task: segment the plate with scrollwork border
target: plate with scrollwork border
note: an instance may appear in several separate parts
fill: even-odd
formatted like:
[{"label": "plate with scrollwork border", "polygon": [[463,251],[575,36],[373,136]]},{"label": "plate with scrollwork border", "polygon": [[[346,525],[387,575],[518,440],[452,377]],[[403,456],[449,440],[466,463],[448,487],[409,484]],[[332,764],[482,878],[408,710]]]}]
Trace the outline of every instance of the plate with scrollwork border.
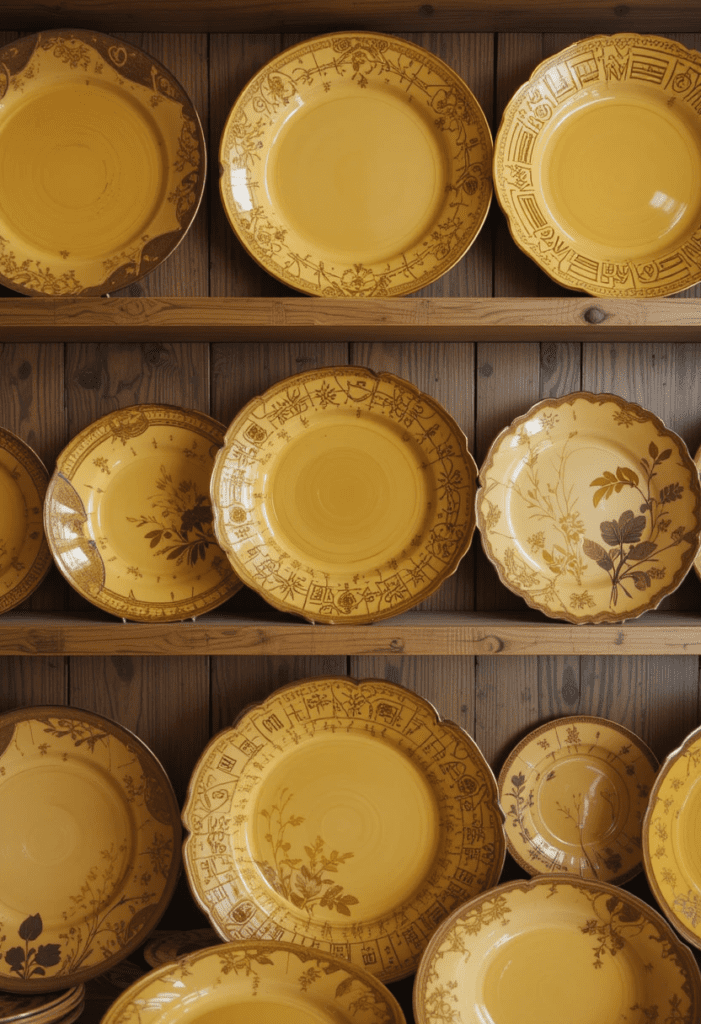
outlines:
[{"label": "plate with scrollwork border", "polygon": [[3,511],[0,541],[0,613],[15,607],[32,594],[43,580],[51,565],[51,556],[45,536],[42,520],[42,509],[48,481],[48,472],[36,453],[23,441],[9,430],[0,427],[0,502]]},{"label": "plate with scrollwork border", "polygon": [[495,780],[475,742],[456,724],[441,720],[429,702],[400,686],[376,679],[357,681],[339,676],[298,681],[275,692],[211,741],[194,770],[183,811],[183,824],[188,831],[183,850],[186,873],[195,899],[222,939],[266,938],[319,946],[388,981],[411,974],[434,927],[456,906],[498,881],[506,851]]}]

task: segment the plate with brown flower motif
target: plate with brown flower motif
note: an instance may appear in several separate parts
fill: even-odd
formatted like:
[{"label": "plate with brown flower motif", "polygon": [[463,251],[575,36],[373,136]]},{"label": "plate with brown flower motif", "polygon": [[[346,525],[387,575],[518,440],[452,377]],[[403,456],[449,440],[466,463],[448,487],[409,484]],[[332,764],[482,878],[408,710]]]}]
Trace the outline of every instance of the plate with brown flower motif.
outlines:
[{"label": "plate with brown flower motif", "polygon": [[51,565],[51,555],[45,538],[42,520],[42,511],[48,478],[48,472],[36,453],[24,442],[9,430],[0,427],[0,506],[2,510],[2,533],[0,537],[0,612],[4,612],[18,605],[34,592],[46,575]]},{"label": "plate with brown flower motif", "polygon": [[648,297],[666,295],[688,288],[701,280],[701,250],[698,227],[701,219],[701,110],[698,101],[701,54],[672,39],[627,32],[582,39],[541,63],[508,103],[495,142],[494,174],[496,194],[516,244],[552,278],[563,286],[599,296]]},{"label": "plate with brown flower motif", "polygon": [[578,392],[560,398],[541,401],[497,436],[480,471],[481,488],[477,496],[477,518],[484,548],[504,585],[548,616],[574,622],[613,622],[634,618],[658,605],[662,598],[677,588],[693,564],[701,537],[701,489],[697,470],[682,439],[666,427],[654,414],[615,395]]},{"label": "plate with brown flower motif", "polygon": [[288,286],[310,294],[333,296],[401,295],[418,290],[448,271],[472,245],[487,215],[491,199],[491,134],[485,115],[465,82],[436,55],[405,39],[371,32],[339,32],[299,42],[271,60],[249,81],[228,115],[220,146],[220,189],[226,215],[243,246],[264,269]]},{"label": "plate with brown flower motif", "polygon": [[559,1021],[586,1024],[625,1022],[629,1024],[695,1024],[701,1017],[701,974],[691,951],[682,944],[664,919],[638,897],[609,884],[556,875],[504,884],[475,898],[459,909],[437,929],[426,950],[417,973],[413,995],[416,1024],[544,1024]]},{"label": "plate with brown flower motif", "polygon": [[59,991],[102,973],[140,946],[163,914],[174,889],[180,868],[180,826],[178,805],[165,771],[148,748],[135,735],[113,722],[91,712],[65,707],[34,707],[0,715],[0,835],[0,987],[10,992],[29,993]]},{"label": "plate with brown flower motif", "polygon": [[621,885],[642,870],[642,822],[658,765],[656,757],[640,739],[624,727],[598,717],[572,716],[548,722],[527,735],[508,756],[498,779],[500,801],[506,816],[506,835],[509,852],[530,875],[563,872]]},{"label": "plate with brown flower motif", "polygon": [[214,536],[208,487],[215,455],[223,441],[224,426],[200,412],[161,405],[140,405],[109,413],[79,433],[61,453],[47,491],[44,516],[47,538],[54,558],[61,572],[82,596],[107,612],[137,621],[168,621],[194,617],[219,605],[241,588]]},{"label": "plate with brown flower motif", "polygon": [[418,604],[454,572],[469,547],[473,535],[476,470],[464,433],[441,404],[398,377],[361,368],[342,366],[309,371],[281,381],[243,407],[229,427],[212,474],[211,489],[215,534],[239,577],[275,607],[317,622],[369,622],[393,616]]},{"label": "plate with brown flower motif", "polygon": [[275,692],[211,741],[194,770],[183,811],[185,868],[193,895],[222,939],[271,938],[328,950],[388,982],[411,974],[433,929],[454,907],[497,882],[504,862],[505,842],[494,777],[474,741],[456,724],[441,720],[431,704],[407,689],[384,681],[327,677],[299,681]]},{"label": "plate with brown flower motif", "polygon": [[17,39],[0,49],[0,274],[0,284],[31,295],[100,295],[137,281],[164,260],[182,240],[197,212],[205,184],[206,149],[198,115],[179,83],[167,69],[134,45],[92,30],[50,30]]}]

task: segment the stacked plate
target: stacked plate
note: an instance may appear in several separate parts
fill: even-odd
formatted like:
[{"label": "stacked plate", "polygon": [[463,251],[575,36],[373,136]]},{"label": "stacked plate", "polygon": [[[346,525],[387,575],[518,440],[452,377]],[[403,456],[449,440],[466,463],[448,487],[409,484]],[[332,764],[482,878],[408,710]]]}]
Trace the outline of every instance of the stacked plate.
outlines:
[{"label": "stacked plate", "polygon": [[85,990],[82,984],[63,991],[46,995],[16,995],[0,992],[0,1024],[71,1024],[79,1018],[84,1008]]}]

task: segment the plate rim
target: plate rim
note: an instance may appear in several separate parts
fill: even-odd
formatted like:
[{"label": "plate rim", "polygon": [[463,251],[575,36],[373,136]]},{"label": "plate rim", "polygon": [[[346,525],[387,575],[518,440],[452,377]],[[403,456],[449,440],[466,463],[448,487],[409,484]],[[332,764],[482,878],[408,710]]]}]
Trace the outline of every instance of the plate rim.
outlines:
[{"label": "plate rim", "polygon": [[[84,1001],[85,997],[84,985],[80,983],[55,993],[51,992],[44,993],[48,996],[55,996],[38,1007],[7,1016],[0,1016],[0,1024],[32,1024],[38,1018],[44,1024],[48,1021],[59,1021],[72,1010]],[[15,995],[19,997],[35,998],[43,993],[11,993],[0,990],[0,995]],[[56,1012],[52,1018],[51,1013]],[[50,1015],[45,1020],[46,1014]]]}]

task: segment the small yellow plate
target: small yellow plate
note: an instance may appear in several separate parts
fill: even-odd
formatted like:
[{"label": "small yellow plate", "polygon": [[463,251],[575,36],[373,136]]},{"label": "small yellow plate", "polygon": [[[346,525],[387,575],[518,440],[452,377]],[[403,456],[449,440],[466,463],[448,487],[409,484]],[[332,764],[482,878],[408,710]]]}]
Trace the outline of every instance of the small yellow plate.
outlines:
[{"label": "small yellow plate", "polygon": [[506,816],[506,835],[509,852],[530,875],[561,872],[621,885],[642,870],[642,822],[658,765],[656,757],[640,739],[624,727],[599,717],[571,716],[549,722],[527,735],[508,756],[498,779],[500,801]]},{"label": "small yellow plate", "polygon": [[43,580],[51,565],[51,555],[45,537],[42,521],[42,509],[48,481],[48,472],[39,458],[29,446],[9,430],[0,427],[0,507],[2,511],[2,524],[0,538],[0,613],[15,607],[32,594]]},{"label": "small yellow plate", "polygon": [[102,973],[141,945],[166,908],[179,874],[181,834],[177,802],[165,772],[150,750],[128,730],[92,712],[64,707],[39,707],[16,710],[0,716],[0,932],[0,988],[11,992],[32,993],[61,990]]},{"label": "small yellow plate", "polygon": [[230,426],[213,470],[211,489],[215,533],[239,577],[276,608],[301,615],[312,621],[367,623],[403,612],[422,601],[456,570],[473,537],[476,470],[464,433],[438,402],[388,372],[377,375],[364,368],[342,366],[311,371],[285,379],[243,407]]},{"label": "small yellow plate", "polygon": [[78,1007],[82,1007],[85,997],[84,985],[79,985],[57,994],[23,995],[0,992],[0,1024],[50,1024],[61,1020]]},{"label": "small yellow plate", "polygon": [[558,875],[502,884],[460,908],[438,928],[423,956],[414,987],[415,1024],[565,1024],[599,1024],[621,1022],[628,1024],[695,1024],[701,1017],[701,974],[691,951],[681,943],[661,916],[633,894],[608,884]]},{"label": "small yellow plate", "polygon": [[667,757],[659,773],[651,794],[643,828],[643,850],[645,870],[649,884],[664,913],[681,935],[694,946],[701,949],[701,844],[699,837],[701,822],[701,727],[689,734],[681,746]]},{"label": "small yellow plate", "polygon": [[60,454],[46,496],[44,519],[50,549],[61,572],[81,595],[104,611],[135,621],[171,621],[199,615],[214,608],[234,594],[241,586],[216,542],[212,527],[212,511],[209,499],[209,483],[215,455],[223,441],[224,426],[202,413],[161,405],[139,405],[109,413],[78,434]]},{"label": "small yellow plate", "polygon": [[649,412],[614,395],[577,392],[560,398],[541,401],[497,436],[480,471],[481,488],[477,495],[477,518],[485,551],[505,585],[548,616],[574,622],[613,622],[634,618],[657,606],[663,597],[677,588],[693,564],[701,537],[701,489],[697,470],[682,439]]},{"label": "small yellow plate", "polygon": [[401,1008],[388,990],[375,978],[339,957],[319,949],[284,943],[251,939],[227,943],[183,957],[174,964],[164,966],[145,975],[118,998],[102,1019],[101,1024],[177,1024],[191,1020],[211,1024],[406,1024]]},{"label": "small yellow plate", "polygon": [[179,83],[164,67],[137,47],[96,31],[50,30],[15,40],[0,50],[0,284],[30,295],[100,295],[135,282],[164,260],[182,240],[197,211],[205,185],[206,150],[198,115]]},{"label": "small yellow plate", "polygon": [[211,928],[202,928],[187,930],[170,930],[155,934],[143,948],[143,957],[151,967],[156,967],[173,962],[183,956],[213,945],[219,942],[219,936]]},{"label": "small yellow plate", "polygon": [[411,974],[434,927],[456,906],[498,881],[504,859],[505,842],[494,777],[474,741],[455,724],[441,721],[432,705],[410,691],[385,681],[333,677],[304,680],[282,688],[212,740],[194,770],[183,811],[183,823],[190,833],[184,844],[184,864],[194,897],[222,939],[266,938],[312,945],[333,952],[388,982]]},{"label": "small yellow plate", "polygon": [[245,248],[267,271],[287,285],[308,294],[335,296],[401,295],[418,290],[447,272],[472,245],[485,219],[491,200],[492,135],[482,110],[463,80],[433,53],[400,38],[369,32],[340,32],[300,42],[274,58],[253,77],[234,104],[224,128],[220,149],[221,198],[229,221]]},{"label": "small yellow plate", "polygon": [[701,55],[668,38],[628,33],[582,39],[540,64],[509,102],[496,138],[494,162],[495,191],[516,244],[559,284],[597,296],[646,297],[665,295],[685,289],[701,280],[701,108],[698,89]]}]

